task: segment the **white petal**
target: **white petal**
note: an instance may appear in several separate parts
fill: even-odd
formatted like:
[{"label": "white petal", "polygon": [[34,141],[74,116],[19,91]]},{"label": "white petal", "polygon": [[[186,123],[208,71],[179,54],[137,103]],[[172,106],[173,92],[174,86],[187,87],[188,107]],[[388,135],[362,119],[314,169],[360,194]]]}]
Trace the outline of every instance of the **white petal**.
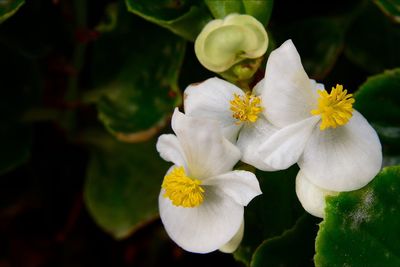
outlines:
[{"label": "white petal", "polygon": [[353,116],[347,124],[341,127],[334,129],[330,128],[322,131],[317,126],[314,130],[307,144],[302,157],[298,163],[301,169],[314,184],[325,189],[335,191],[349,191],[358,189],[364,186],[373,179],[380,169],[382,164],[382,154],[380,141],[375,131],[361,114],[354,110]]},{"label": "white petal", "polygon": [[305,176],[304,172],[300,171],[299,172],[296,178],[296,193],[300,202],[305,210],[312,215],[317,217],[324,218],[325,201],[325,197],[329,195],[335,195],[339,192],[336,192],[325,190],[315,185]]},{"label": "white petal", "polygon": [[203,179],[221,174],[232,170],[233,166],[240,160],[241,154],[239,149],[231,143],[224,137],[220,128],[218,122],[202,118],[192,117],[183,114],[176,108],[172,118],[172,127],[178,139],[184,153],[187,162],[188,172],[189,170],[188,176],[198,179]]},{"label": "white petal", "polygon": [[200,206],[192,208],[186,208],[174,206],[168,198],[163,197],[163,189],[159,196],[159,210],[161,219],[167,232],[171,239],[184,249],[191,252],[202,253],[207,253],[218,249],[230,241],[237,232],[243,220],[244,208],[231,198],[223,194],[218,193],[211,187],[205,188],[204,202]]},{"label": "white petal", "polygon": [[309,138],[316,124],[319,120],[319,116],[314,116],[281,129],[274,134],[261,145],[258,151],[258,155],[266,164],[271,166],[278,170],[286,169],[297,162],[302,154]]},{"label": "white petal", "polygon": [[220,251],[226,253],[232,253],[237,249],[241,242],[243,238],[244,232],[244,220],[243,220],[238,231],[228,243],[219,248]]},{"label": "white petal", "polygon": [[324,84],[321,83],[317,83],[315,80],[311,79],[310,78],[311,83],[311,87],[314,88],[315,91],[323,90],[321,91],[325,90]]},{"label": "white petal", "polygon": [[252,91],[252,94],[256,96],[260,96],[262,93],[265,87],[265,80],[264,78],[260,80],[254,87]]},{"label": "white petal", "polygon": [[270,54],[266,68],[266,72],[264,80],[264,88],[261,92],[262,100],[265,106],[264,113],[267,119],[273,124],[278,127],[283,127],[305,119],[311,116],[310,111],[316,108],[318,96],[315,92],[315,84],[308,77],[301,63],[300,57],[292,41],[288,40]]},{"label": "white petal", "polygon": [[183,151],[176,136],[171,134],[163,134],[158,138],[156,146],[157,151],[159,152],[161,157],[166,161],[171,162],[178,166],[182,166],[186,168],[186,159],[185,159]]},{"label": "white petal", "polygon": [[232,142],[236,141],[237,134],[240,128],[241,127],[235,124],[236,120],[232,117],[232,113],[230,109],[230,101],[234,99],[234,94],[244,95],[243,91],[234,85],[221,79],[214,77],[216,78],[211,78],[199,84],[188,86],[184,93],[184,109],[186,115],[211,119],[218,121],[222,127],[224,135]]},{"label": "white petal", "polygon": [[258,181],[256,177],[253,173],[246,171],[242,171],[236,170],[221,175],[210,178],[204,181],[204,185],[207,185],[215,187],[217,191],[218,190],[231,198],[239,204],[245,206],[255,197],[262,194]]},{"label": "white petal", "polygon": [[275,133],[278,130],[263,117],[265,116],[260,116],[255,123],[249,123],[245,124],[240,132],[236,145],[242,151],[242,156],[241,161],[242,161],[264,171],[273,171],[277,169],[265,163],[262,157],[258,153],[261,144],[265,143],[269,137]]}]

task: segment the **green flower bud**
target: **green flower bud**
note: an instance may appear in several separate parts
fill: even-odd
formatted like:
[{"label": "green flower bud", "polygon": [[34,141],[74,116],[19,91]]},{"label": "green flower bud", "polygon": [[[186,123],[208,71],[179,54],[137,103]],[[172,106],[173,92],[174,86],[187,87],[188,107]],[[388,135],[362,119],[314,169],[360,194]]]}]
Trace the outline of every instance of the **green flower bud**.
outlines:
[{"label": "green flower bud", "polygon": [[248,59],[253,59],[261,57],[266,51],[268,46],[268,37],[265,29],[261,23],[253,17],[248,15],[231,14],[223,19],[217,19],[210,22],[205,26],[195,41],[195,52],[200,62],[205,68],[218,73],[224,72],[234,65],[241,61]]},{"label": "green flower bud", "polygon": [[250,80],[256,72],[260,66],[263,60],[262,59],[264,58],[261,57],[254,59],[246,59],[232,66],[232,67],[225,71],[221,73],[219,73],[222,77],[229,81],[233,83],[240,81]]}]

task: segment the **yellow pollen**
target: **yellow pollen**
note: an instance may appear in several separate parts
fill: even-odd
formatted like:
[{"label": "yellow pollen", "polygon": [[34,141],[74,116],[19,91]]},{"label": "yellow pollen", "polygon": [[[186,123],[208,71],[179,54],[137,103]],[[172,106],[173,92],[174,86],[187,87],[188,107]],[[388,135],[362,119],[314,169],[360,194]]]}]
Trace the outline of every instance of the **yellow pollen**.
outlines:
[{"label": "yellow pollen", "polygon": [[181,206],[186,208],[190,208],[198,206],[203,202],[203,196],[204,190],[201,186],[201,180],[191,178],[187,176],[183,167],[174,167],[171,172],[166,175],[162,184],[162,188],[165,189],[164,197],[169,198],[175,206]]},{"label": "yellow pollen", "polygon": [[352,116],[353,108],[352,106],[355,101],[352,94],[347,94],[347,90],[343,90],[343,86],[338,84],[337,83],[336,88],[332,88],[330,95],[324,90],[319,90],[318,108],[311,111],[311,115],[320,115],[322,120],[320,126],[320,130],[324,130],[330,127],[335,128],[338,126],[342,126],[346,124]]},{"label": "yellow pollen", "polygon": [[230,101],[230,110],[233,112],[232,117],[238,120],[235,124],[239,124],[245,122],[251,122],[253,123],[257,121],[258,115],[263,109],[261,106],[261,98],[255,96],[248,92],[243,96],[234,93],[234,99]]}]

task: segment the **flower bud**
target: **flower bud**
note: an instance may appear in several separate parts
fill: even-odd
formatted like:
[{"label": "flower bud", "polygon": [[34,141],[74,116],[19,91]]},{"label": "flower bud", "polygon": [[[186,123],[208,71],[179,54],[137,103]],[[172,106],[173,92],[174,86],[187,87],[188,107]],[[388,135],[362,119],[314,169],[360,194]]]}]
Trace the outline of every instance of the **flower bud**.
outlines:
[{"label": "flower bud", "polygon": [[253,17],[248,15],[231,14],[223,19],[217,19],[210,22],[205,26],[195,41],[195,52],[201,64],[206,68],[212,71],[219,73],[226,71],[234,65],[246,59],[255,59],[260,57],[266,52],[268,45],[268,37],[264,26],[257,20]]}]

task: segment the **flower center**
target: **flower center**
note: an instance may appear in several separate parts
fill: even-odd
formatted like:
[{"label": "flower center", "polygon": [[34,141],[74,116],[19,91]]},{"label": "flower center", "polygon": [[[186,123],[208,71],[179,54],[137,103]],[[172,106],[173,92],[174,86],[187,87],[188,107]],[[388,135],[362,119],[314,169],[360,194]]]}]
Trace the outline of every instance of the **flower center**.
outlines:
[{"label": "flower center", "polygon": [[255,96],[248,92],[245,96],[234,94],[234,99],[230,101],[230,109],[232,112],[232,117],[238,120],[235,124],[239,124],[245,122],[250,122],[254,123],[258,119],[258,115],[263,109],[261,106],[261,98]]},{"label": "flower center", "polygon": [[336,88],[332,88],[330,95],[324,90],[319,90],[318,108],[311,111],[311,115],[320,115],[322,120],[320,126],[320,130],[324,130],[330,127],[335,128],[346,124],[352,116],[353,108],[352,106],[355,101],[352,94],[347,94],[347,90],[343,90],[343,85],[336,85]]},{"label": "flower center", "polygon": [[190,208],[198,206],[203,202],[203,197],[204,189],[200,185],[201,181],[197,179],[193,179],[187,176],[183,167],[174,167],[172,171],[164,177],[164,182],[163,180],[162,187],[166,190],[164,196],[170,199],[175,206],[181,206],[186,208],[190,207]]}]

